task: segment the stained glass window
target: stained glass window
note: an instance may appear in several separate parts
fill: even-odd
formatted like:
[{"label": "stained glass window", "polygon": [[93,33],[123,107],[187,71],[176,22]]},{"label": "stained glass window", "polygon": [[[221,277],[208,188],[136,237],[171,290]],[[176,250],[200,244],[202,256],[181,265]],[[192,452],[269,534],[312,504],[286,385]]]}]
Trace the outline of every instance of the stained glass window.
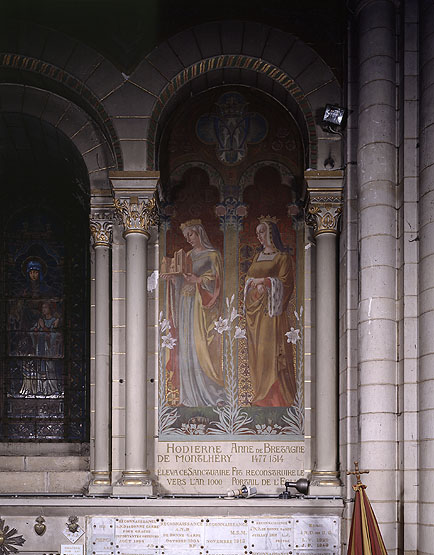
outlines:
[{"label": "stained glass window", "polygon": [[88,360],[89,356],[88,337],[89,320],[88,267],[88,229],[86,204],[72,195],[68,198],[67,188],[60,193],[46,189],[29,195],[26,206],[22,207],[21,199],[13,198],[8,202],[2,233],[0,274],[1,328],[1,407],[2,423],[0,434],[2,441],[86,441],[88,437]]}]

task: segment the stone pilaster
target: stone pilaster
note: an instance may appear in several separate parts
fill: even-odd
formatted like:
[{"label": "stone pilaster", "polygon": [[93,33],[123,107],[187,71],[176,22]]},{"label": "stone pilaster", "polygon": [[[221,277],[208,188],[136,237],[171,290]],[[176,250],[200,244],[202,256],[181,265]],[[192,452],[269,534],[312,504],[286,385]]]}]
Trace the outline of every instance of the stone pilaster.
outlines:
[{"label": "stone pilaster", "polygon": [[108,210],[94,209],[91,214],[90,227],[95,253],[95,416],[93,433],[95,440],[92,476],[89,488],[90,494],[111,492],[111,487],[110,410],[110,360],[111,356],[110,345],[110,251],[112,240],[112,212]]},{"label": "stone pilaster", "polygon": [[125,466],[120,484],[114,487],[113,492],[117,495],[152,495],[152,482],[148,471],[146,438],[147,434],[147,291],[146,283],[147,275],[147,247],[151,227],[157,223],[157,214],[155,192],[158,177],[144,172],[135,172],[133,176],[127,172],[123,172],[121,176],[115,175],[111,177],[115,195],[115,207],[123,225],[126,244],[126,379],[125,436]]},{"label": "stone pilaster", "polygon": [[433,424],[434,406],[434,357],[433,338],[434,316],[434,244],[433,240],[434,226],[434,139],[433,112],[434,76],[434,55],[433,42],[434,8],[432,2],[425,0],[419,3],[420,15],[420,42],[421,48],[419,65],[421,69],[420,90],[420,151],[419,166],[420,170],[419,195],[419,328],[419,341],[418,408],[419,412],[418,425],[419,441],[418,478],[413,481],[418,484],[418,515],[417,548],[419,554],[428,554],[433,550],[434,540],[434,503],[434,467],[433,463],[434,449],[434,428]]},{"label": "stone pilaster", "polygon": [[339,219],[342,209],[342,186],[343,172],[339,170],[333,171],[321,171],[309,170],[305,172],[308,189],[307,224],[312,225],[316,242],[316,277],[315,300],[316,311],[315,328],[315,461],[312,473],[310,493],[315,494],[326,494],[339,495],[341,487],[338,468],[338,374],[337,293],[336,250]]}]

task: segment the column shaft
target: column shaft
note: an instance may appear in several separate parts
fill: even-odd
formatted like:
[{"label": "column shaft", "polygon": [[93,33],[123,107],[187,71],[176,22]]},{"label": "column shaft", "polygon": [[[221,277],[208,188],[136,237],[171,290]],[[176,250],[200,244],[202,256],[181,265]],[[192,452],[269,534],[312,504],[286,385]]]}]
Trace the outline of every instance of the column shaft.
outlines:
[{"label": "column shaft", "polygon": [[336,235],[332,233],[322,233],[317,236],[316,243],[316,320],[315,324],[316,334],[315,342],[316,346],[316,393],[315,397],[316,449],[316,470],[322,472],[333,473],[337,471],[338,456],[337,417],[337,317],[336,291],[337,287],[336,276]]},{"label": "column shaft", "polygon": [[126,463],[125,474],[130,476],[129,481],[135,484],[134,473],[141,475],[147,472],[146,449],[146,359],[147,355],[146,326],[146,310],[147,298],[146,283],[147,261],[147,236],[142,233],[127,233],[126,238],[126,395]]},{"label": "column shaft", "polygon": [[397,318],[396,309],[397,267],[396,162],[397,158],[396,137],[396,56],[395,3],[391,0],[375,0],[371,2],[360,1],[359,15],[359,133],[358,156],[358,204],[359,218],[360,294],[358,312],[358,333],[360,468],[371,470],[365,480],[389,554],[397,547],[397,490],[396,485],[398,464],[397,455]]},{"label": "column shaft", "polygon": [[93,218],[90,222],[90,227],[94,242],[95,258],[95,403],[94,408],[95,414],[93,434],[95,439],[92,478],[88,488],[90,493],[111,493],[111,449],[110,434],[111,430],[110,421],[110,367],[111,346],[110,323],[110,248],[112,237],[112,216],[111,211],[101,211],[93,210]]},{"label": "column shaft", "polygon": [[109,473],[110,469],[110,442],[109,438],[110,406],[110,309],[109,301],[110,297],[110,287],[109,264],[110,256],[109,247],[105,245],[95,245],[95,252],[95,338],[95,447],[95,475],[94,484],[103,483],[110,483]]}]

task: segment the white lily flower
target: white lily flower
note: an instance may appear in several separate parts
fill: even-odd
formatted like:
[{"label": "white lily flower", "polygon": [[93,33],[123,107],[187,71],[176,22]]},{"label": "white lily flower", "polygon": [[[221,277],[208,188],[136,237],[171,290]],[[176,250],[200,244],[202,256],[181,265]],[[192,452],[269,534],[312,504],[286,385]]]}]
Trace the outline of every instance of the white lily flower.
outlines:
[{"label": "white lily flower", "polygon": [[290,331],[285,333],[285,334],[287,338],[287,342],[290,343],[296,344],[296,343],[300,338],[300,330],[298,329],[294,329],[292,326],[290,330]]},{"label": "white lily flower", "polygon": [[170,330],[171,328],[171,326],[169,320],[165,319],[161,319],[160,322],[160,329],[162,333],[163,333]]},{"label": "white lily flower", "polygon": [[232,323],[239,315],[238,316],[237,312],[235,308],[232,308],[232,310],[230,318],[230,322]]},{"label": "white lily flower", "polygon": [[228,318],[224,319],[220,316],[218,320],[214,322],[214,328],[217,332],[221,334],[225,331],[227,331],[231,328],[228,324]]},{"label": "white lily flower", "polygon": [[169,349],[173,349],[176,344],[177,340],[176,339],[172,337],[170,333],[166,334],[168,335],[162,336],[162,347],[165,347]]},{"label": "white lily flower", "polygon": [[236,326],[235,329],[235,339],[245,339],[246,337],[246,330]]}]

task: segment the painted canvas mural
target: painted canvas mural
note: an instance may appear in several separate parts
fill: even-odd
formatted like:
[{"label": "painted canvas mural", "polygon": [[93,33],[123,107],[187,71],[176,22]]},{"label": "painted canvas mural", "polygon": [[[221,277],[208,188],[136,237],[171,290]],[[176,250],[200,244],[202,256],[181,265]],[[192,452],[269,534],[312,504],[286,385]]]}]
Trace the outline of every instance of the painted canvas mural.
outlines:
[{"label": "painted canvas mural", "polygon": [[282,436],[301,438],[304,432],[303,390],[302,277],[302,226],[298,179],[302,162],[301,144],[295,124],[274,105],[267,107],[262,99],[249,90],[229,90],[205,95],[200,103],[187,107],[173,124],[168,138],[167,181],[160,234],[160,339],[159,362],[159,439],[212,436],[216,439]]}]

